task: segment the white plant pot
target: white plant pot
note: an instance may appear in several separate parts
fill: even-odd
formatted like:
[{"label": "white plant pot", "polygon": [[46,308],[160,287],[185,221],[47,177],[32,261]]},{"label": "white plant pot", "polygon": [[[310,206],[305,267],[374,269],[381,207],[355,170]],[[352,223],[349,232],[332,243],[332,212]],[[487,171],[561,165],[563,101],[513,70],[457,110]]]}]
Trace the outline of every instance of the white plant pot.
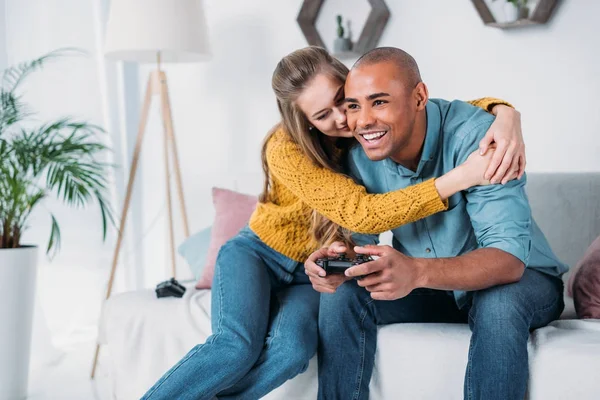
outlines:
[{"label": "white plant pot", "polygon": [[0,351],[2,355],[0,359],[0,400],[22,400],[26,398],[27,394],[31,339],[36,282],[38,247],[24,247],[16,249],[0,249],[0,282],[2,286],[0,293]]},{"label": "white plant pot", "polygon": [[505,22],[509,23],[517,21],[519,18],[519,7],[516,6],[512,3],[508,2],[504,4],[504,8]]}]

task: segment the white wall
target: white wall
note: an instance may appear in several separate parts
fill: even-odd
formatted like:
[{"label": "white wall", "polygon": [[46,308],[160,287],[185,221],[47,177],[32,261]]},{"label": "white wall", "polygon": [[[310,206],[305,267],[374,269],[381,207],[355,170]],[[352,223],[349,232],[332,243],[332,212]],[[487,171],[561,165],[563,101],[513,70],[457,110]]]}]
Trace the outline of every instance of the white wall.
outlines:
[{"label": "white wall", "polygon": [[[548,25],[511,30],[502,30],[484,26],[471,3],[439,0],[396,0],[387,2],[391,12],[391,18],[380,42],[380,46],[398,46],[410,52],[417,60],[433,96],[466,99],[487,95],[500,96],[512,102],[522,111],[525,133],[529,147],[528,155],[530,171],[600,171],[600,161],[596,156],[600,143],[597,133],[600,128],[600,116],[593,109],[600,84],[600,27],[594,17],[600,13],[600,2],[587,0],[561,2]],[[302,1],[275,2],[267,1],[212,1],[206,4],[215,58],[208,64],[168,67],[175,116],[188,181],[200,174],[213,163],[233,174],[236,168],[256,167],[258,142],[278,116],[270,87],[270,75],[281,56],[306,44],[295,20]],[[322,12],[349,14],[360,0],[328,0]],[[329,38],[333,38],[335,23],[331,18]],[[198,146],[209,150],[199,159]],[[323,29],[323,15],[316,24]],[[557,164],[556,160],[566,158],[568,162]]]},{"label": "white wall", "polygon": [[[600,29],[596,16],[600,14],[600,2],[589,0],[563,1],[547,25],[507,31],[484,26],[471,2],[439,0],[387,0],[392,15],[379,45],[402,47],[415,57],[433,97],[471,99],[483,96],[496,96],[510,101],[521,111],[526,140],[529,171],[600,171],[600,113],[595,112],[600,85]],[[282,56],[307,44],[295,20],[302,1],[227,1],[207,0],[205,4],[214,56],[209,63],[167,66],[191,227],[193,231],[210,224],[213,216],[209,188],[214,185],[233,187],[236,177],[239,189],[256,193],[259,180],[247,178],[260,176],[259,152],[262,138],[279,117],[269,82],[273,69]],[[144,166],[144,185],[147,189],[142,206],[146,222],[158,214],[164,205],[163,171],[161,158],[160,119],[151,120],[154,144],[146,147]],[[329,45],[335,36],[335,15],[340,13],[352,20],[354,40],[358,38],[364,18],[362,0],[328,0],[317,23],[324,41]],[[164,220],[161,220],[144,252],[162,265],[167,261]],[[141,69],[139,86],[143,87],[150,66]]]},{"label": "white wall", "polygon": [[4,69],[6,66],[7,57],[6,50],[6,37],[5,33],[6,29],[5,15],[6,7],[5,0],[0,0],[0,69]]},{"label": "white wall", "polygon": [[600,114],[596,112],[595,99],[600,89],[600,28],[595,17],[600,14],[600,2],[590,0],[562,1],[547,25],[507,31],[483,26],[471,2],[451,2],[431,0],[419,1],[419,7],[410,7],[410,1],[391,1],[392,18],[380,44],[402,47],[414,56],[421,66],[423,78],[428,83],[432,96],[463,99],[489,95],[501,97],[510,101],[522,112],[524,133],[527,142],[528,171],[600,171]]}]

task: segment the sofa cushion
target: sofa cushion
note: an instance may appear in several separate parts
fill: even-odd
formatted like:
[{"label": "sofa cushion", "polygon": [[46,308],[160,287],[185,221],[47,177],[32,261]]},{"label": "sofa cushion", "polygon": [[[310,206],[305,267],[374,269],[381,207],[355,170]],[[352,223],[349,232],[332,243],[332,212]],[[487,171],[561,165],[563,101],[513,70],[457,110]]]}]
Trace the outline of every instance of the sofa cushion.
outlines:
[{"label": "sofa cushion", "polygon": [[531,342],[534,349],[529,360],[530,368],[529,399],[534,400],[541,399],[567,399],[590,400],[598,398],[598,379],[600,368],[600,320],[558,320],[545,327],[534,331]]},{"label": "sofa cushion", "polygon": [[211,227],[203,229],[187,238],[178,248],[178,252],[187,262],[196,280],[200,279],[204,271],[206,265],[211,236]]},{"label": "sofa cushion", "polygon": [[257,197],[236,192],[231,190],[218,188],[213,188],[213,204],[215,208],[215,219],[212,227],[210,244],[208,250],[206,265],[201,278],[196,284],[196,288],[201,289],[206,289],[211,287],[214,273],[214,269],[219,250],[225,243],[242,229],[248,222],[252,213],[256,207]]}]

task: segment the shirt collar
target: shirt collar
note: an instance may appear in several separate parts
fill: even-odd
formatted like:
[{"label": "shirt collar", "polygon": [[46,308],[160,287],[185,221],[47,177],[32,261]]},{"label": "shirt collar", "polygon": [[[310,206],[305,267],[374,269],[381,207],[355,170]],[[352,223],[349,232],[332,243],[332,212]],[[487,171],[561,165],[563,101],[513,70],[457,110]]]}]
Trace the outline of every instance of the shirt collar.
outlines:
[{"label": "shirt collar", "polygon": [[427,162],[432,161],[437,153],[440,137],[441,121],[440,110],[438,105],[428,100],[426,107],[426,119],[427,123],[425,140],[421,157],[416,171],[414,172],[388,158],[384,160],[386,166],[402,176],[420,176],[424,166]]},{"label": "shirt collar", "polygon": [[433,160],[438,150],[438,146],[440,137],[441,123],[440,109],[438,105],[428,100],[426,107],[427,124],[425,141],[421,159],[421,164],[424,161],[429,161]]}]

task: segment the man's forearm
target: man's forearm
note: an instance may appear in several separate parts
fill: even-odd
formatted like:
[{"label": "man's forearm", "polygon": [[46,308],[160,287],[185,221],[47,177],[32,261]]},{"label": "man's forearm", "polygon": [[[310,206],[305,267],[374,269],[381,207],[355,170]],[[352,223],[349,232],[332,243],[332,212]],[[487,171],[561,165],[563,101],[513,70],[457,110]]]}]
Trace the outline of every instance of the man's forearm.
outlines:
[{"label": "man's forearm", "polygon": [[462,290],[467,291],[480,290],[498,285],[511,283],[519,281],[524,271],[524,265],[519,259],[504,251],[493,248],[485,248],[476,250],[461,256],[450,258],[427,259],[423,258],[415,259],[419,269],[418,285],[421,287],[442,290]]}]

